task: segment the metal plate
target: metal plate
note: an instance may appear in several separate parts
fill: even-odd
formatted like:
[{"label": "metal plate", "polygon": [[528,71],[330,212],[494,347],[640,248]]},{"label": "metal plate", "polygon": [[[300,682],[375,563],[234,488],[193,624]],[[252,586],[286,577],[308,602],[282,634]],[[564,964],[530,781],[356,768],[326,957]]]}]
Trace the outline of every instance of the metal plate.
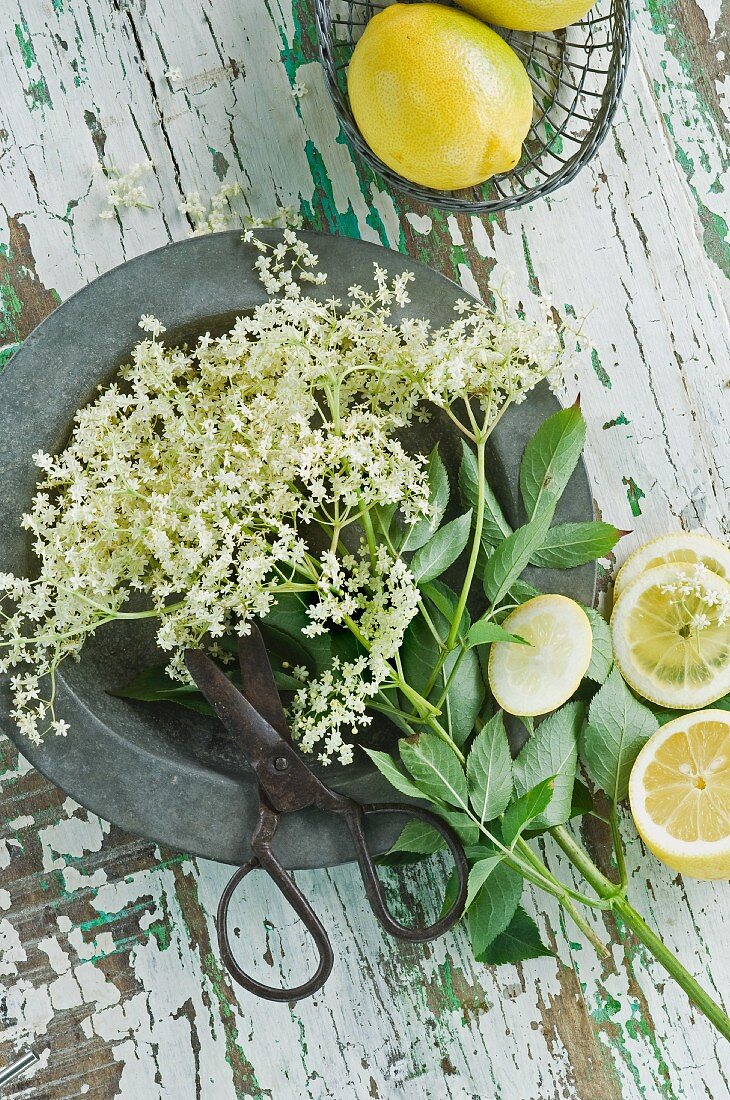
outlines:
[{"label": "metal plate", "polygon": [[[66,739],[48,736],[41,746],[31,745],[18,734],[9,717],[8,682],[0,686],[0,723],[32,764],[82,805],[124,829],[185,851],[235,865],[249,858],[248,842],[258,806],[253,776],[218,723],[175,707],[134,703],[108,695],[158,658],[151,626],[128,622],[109,624],[87,643],[80,662],[63,665],[58,678],[58,711],[72,726]],[[98,385],[108,384],[140,338],[138,319],[149,312],[166,324],[168,344],[192,340],[205,331],[217,334],[267,298],[253,270],[256,249],[243,244],[238,231],[196,238],[155,250],[107,273],[66,301],[30,335],[0,380],[0,495],[0,569],[31,575],[34,567],[28,535],[20,528],[20,518],[30,505],[38,473],[29,456],[39,449],[54,453],[65,445],[76,410],[93,399]],[[415,271],[408,315],[429,318],[436,327],[452,320],[454,302],[466,295],[460,287],[407,257],[361,241],[304,232],[328,276],[326,286],[310,291],[319,296],[345,298],[349,285],[370,283],[374,261],[393,273]],[[511,522],[521,522],[517,468],[525,444],[540,422],[560,406],[547,388],[541,385],[522,406],[508,411],[492,438],[488,476]],[[328,866],[353,858],[348,840],[334,820],[312,811],[283,822],[276,852],[289,868]],[[362,801],[393,800],[394,792],[367,763],[356,763],[347,768],[334,765],[319,771],[327,784]],[[596,571],[593,565],[565,572],[540,570],[531,578],[546,590],[564,592],[587,604],[593,601]],[[593,519],[592,493],[583,464],[578,465],[555,517],[561,522]],[[453,480],[456,473],[459,442],[451,428],[436,419],[417,442],[426,451],[437,437]],[[372,837],[373,848],[384,849],[401,825],[384,821]],[[260,234],[273,241],[280,234],[273,230]]]}]

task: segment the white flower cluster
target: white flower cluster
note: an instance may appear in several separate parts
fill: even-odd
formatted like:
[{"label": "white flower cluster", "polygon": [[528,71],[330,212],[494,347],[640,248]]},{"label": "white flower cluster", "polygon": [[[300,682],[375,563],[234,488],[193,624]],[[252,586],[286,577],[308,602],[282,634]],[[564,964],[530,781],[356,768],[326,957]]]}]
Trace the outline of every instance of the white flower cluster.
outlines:
[{"label": "white flower cluster", "polygon": [[97,161],[94,171],[105,176],[107,183],[107,204],[104,210],[99,214],[100,218],[107,220],[114,218],[116,211],[120,208],[137,208],[152,209],[148,202],[144,185],[138,181],[154,168],[151,160],[140,163],[133,164],[126,174],[122,174],[113,165],[105,166]]},{"label": "white flower cluster", "polygon": [[322,286],[326,281],[326,275],[316,270],[318,258],[304,241],[297,237],[293,229],[289,227],[284,230],[282,241],[275,245],[269,245],[256,238],[254,230],[263,227],[259,225],[249,227],[242,236],[245,243],[253,243],[262,254],[254,265],[264,288],[273,297],[282,294],[289,298],[299,298],[301,294],[301,282]]},{"label": "white flower cluster", "polygon": [[726,594],[719,591],[713,583],[715,576],[703,563],[696,563],[691,568],[691,573],[684,570],[678,570],[676,580],[661,586],[661,592],[674,597],[671,602],[682,607],[688,617],[688,624],[695,635],[710,627],[722,627],[730,621],[730,599]]},{"label": "white flower cluster", "polygon": [[319,750],[319,758],[324,764],[335,756],[344,764],[351,763],[354,745],[343,736],[351,738],[372,721],[366,710],[371,700],[392,683],[393,667],[390,663],[399,651],[405,631],[417,612],[420,596],[412,575],[404,560],[393,557],[384,546],[379,546],[373,559],[363,551],[358,558],[346,553],[340,560],[332,551],[323,555],[324,568],[319,582],[320,598],[310,609],[311,624],[302,632],[310,636],[325,632],[333,624],[348,624],[366,652],[349,661],[334,657],[329,670],[314,680],[306,680],[296,694],[292,706],[292,732],[305,751]]},{"label": "white flower cluster", "polygon": [[244,226],[248,234],[254,229],[269,227],[297,227],[301,220],[291,207],[279,207],[271,219],[255,219],[234,208],[233,200],[243,195],[243,189],[237,181],[223,185],[210,196],[207,205],[198,191],[187,192],[178,207],[179,211],[190,218],[192,224],[191,237],[223,231]]},{"label": "white flower cluster", "polygon": [[308,246],[287,230],[280,245],[261,245],[260,274],[276,297],[242,318],[224,336],[203,335],[194,348],[167,348],[160,340],[165,326],[149,315],[139,322],[148,336],[135,347],[131,362],[91,405],[79,411],[68,447],[59,456],[34,455],[44,476],[25,522],[39,565],[34,580],[0,575],[0,673],[13,673],[14,718],[26,736],[38,740],[45,729],[66,732],[54,712],[55,672],[62,659],[78,656],[86,637],[115,618],[157,618],[157,642],[170,656],[169,673],[186,680],[182,649],[228,634],[245,635],[252,617],[264,618],[280,594],[296,592],[307,602],[311,635],[343,625],[359,642],[354,660],[335,660],[323,676],[304,681],[294,703],[294,728],[304,747],[347,762],[353,753],[345,738],[368,723],[367,702],[394,681],[394,661],[419,600],[407,563],[373,539],[351,552],[374,507],[397,506],[406,523],[429,514],[426,458],[407,451],[402,430],[428,415],[428,402],[453,412],[453,404],[476,397],[491,424],[510,400],[518,399],[559,363],[560,334],[553,325],[540,326],[477,306],[464,307],[450,327],[432,333],[425,321],[393,320],[393,309],[407,304],[408,274],[391,280],[377,267],[373,291],[352,286],[346,303],[303,296],[301,282],[322,281]]}]

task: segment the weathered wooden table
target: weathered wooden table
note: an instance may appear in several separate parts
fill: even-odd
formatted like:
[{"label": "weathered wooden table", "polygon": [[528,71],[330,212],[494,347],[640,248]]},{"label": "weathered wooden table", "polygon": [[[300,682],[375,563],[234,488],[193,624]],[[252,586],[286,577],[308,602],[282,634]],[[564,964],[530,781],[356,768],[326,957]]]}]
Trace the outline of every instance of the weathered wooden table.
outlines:
[{"label": "weathered wooden table", "polygon": [[[588,457],[601,514],[635,534],[620,545],[622,557],[639,539],[682,526],[724,531],[730,482],[728,325],[722,297],[730,261],[721,92],[728,45],[728,8],[717,0],[635,0],[634,58],[616,123],[598,158],[573,184],[535,207],[488,219],[447,217],[406,203],[356,161],[342,137],[322,82],[308,0],[3,0],[0,4],[0,342],[3,360],[55,304],[108,268],[190,230],[177,208],[183,190],[214,191],[222,181],[241,181],[253,214],[266,215],[279,203],[295,206],[310,225],[405,250],[478,292],[492,272],[512,271],[521,297],[547,292],[561,309],[584,314],[593,352],[568,394],[580,389],[590,428]],[[374,924],[353,866],[298,875],[334,935],[337,965],[324,993],[293,1007],[263,1003],[237,991],[220,967],[211,918],[228,870],[125,835],[88,813],[28,767],[5,740],[0,853],[1,1066],[28,1043],[50,1048],[35,1073],[7,1088],[6,1096],[101,1100],[231,1100],[235,1097],[322,1098],[574,1098],[729,1097],[730,1050],[631,939],[612,925],[598,930],[615,944],[606,964],[541,898],[527,900],[559,958],[491,971],[472,962],[461,933],[425,949],[391,941]],[[694,974],[730,1006],[730,895],[727,884],[684,882],[646,855],[624,816],[633,897]],[[147,187],[154,209],[125,211],[120,222],[99,220],[105,185],[91,170],[99,157],[123,169],[148,157],[155,163]],[[246,917],[267,961],[285,944],[298,947],[292,916],[267,893],[247,899]],[[583,839],[600,855],[605,838],[590,831]],[[308,89],[299,100],[289,90],[296,80]]]}]

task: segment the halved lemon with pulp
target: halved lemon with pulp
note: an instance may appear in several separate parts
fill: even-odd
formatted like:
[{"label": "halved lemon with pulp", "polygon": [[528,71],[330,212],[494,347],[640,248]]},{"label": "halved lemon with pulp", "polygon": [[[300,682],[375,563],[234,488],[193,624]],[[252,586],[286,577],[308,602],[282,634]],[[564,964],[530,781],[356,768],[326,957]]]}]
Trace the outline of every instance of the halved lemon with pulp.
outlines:
[{"label": "halved lemon with pulp", "polygon": [[492,643],[488,669],[490,687],[497,704],[508,713],[527,716],[542,715],[564,704],[576,690],[590,663],[592,647],[592,629],[585,611],[574,601],[561,595],[545,594],[529,600],[513,611],[502,623],[503,628],[529,642],[530,646],[504,642]]},{"label": "halved lemon with pulp", "polygon": [[700,563],[717,575],[730,580],[730,548],[702,531],[694,531],[689,533],[681,532],[668,534],[649,541],[632,553],[617,573],[614,584],[614,596],[615,600],[645,570],[664,564],[679,562],[690,564]]},{"label": "halved lemon with pulp", "polygon": [[625,680],[642,697],[667,708],[694,709],[707,706],[730,691],[730,582],[712,573],[701,564],[685,565],[681,563],[656,566],[641,573],[621,595],[613,610],[611,621],[615,659]]},{"label": "halved lemon with pulp", "polygon": [[730,714],[722,710],[707,710],[679,718],[667,724],[651,737],[639,754],[630,776],[629,795],[631,809],[637,829],[645,844],[661,861],[674,870],[701,879],[730,879]]}]

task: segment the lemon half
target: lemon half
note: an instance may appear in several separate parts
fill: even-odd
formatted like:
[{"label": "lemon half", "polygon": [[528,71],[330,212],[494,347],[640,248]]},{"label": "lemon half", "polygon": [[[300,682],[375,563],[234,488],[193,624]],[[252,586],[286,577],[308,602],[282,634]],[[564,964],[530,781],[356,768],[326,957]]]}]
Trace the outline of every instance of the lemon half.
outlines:
[{"label": "lemon half", "polygon": [[660,565],[677,562],[692,564],[700,563],[720,577],[730,579],[730,548],[704,532],[696,531],[688,533],[681,532],[664,535],[645,543],[630,555],[618,571],[614,584],[614,596],[615,600],[644,570]]},{"label": "lemon half", "polygon": [[504,629],[530,642],[529,646],[504,642],[492,643],[488,668],[489,682],[495,700],[502,709],[511,714],[529,716],[541,715],[560,707],[575,692],[590,663],[592,648],[592,629],[585,611],[574,601],[562,595],[550,594],[535,597],[514,610],[503,622]]},{"label": "lemon half", "polygon": [[676,871],[702,879],[730,879],[730,714],[721,710],[707,710],[679,718],[667,724],[651,737],[639,754],[630,776],[629,795],[631,809],[637,829],[647,847],[665,864]]}]

